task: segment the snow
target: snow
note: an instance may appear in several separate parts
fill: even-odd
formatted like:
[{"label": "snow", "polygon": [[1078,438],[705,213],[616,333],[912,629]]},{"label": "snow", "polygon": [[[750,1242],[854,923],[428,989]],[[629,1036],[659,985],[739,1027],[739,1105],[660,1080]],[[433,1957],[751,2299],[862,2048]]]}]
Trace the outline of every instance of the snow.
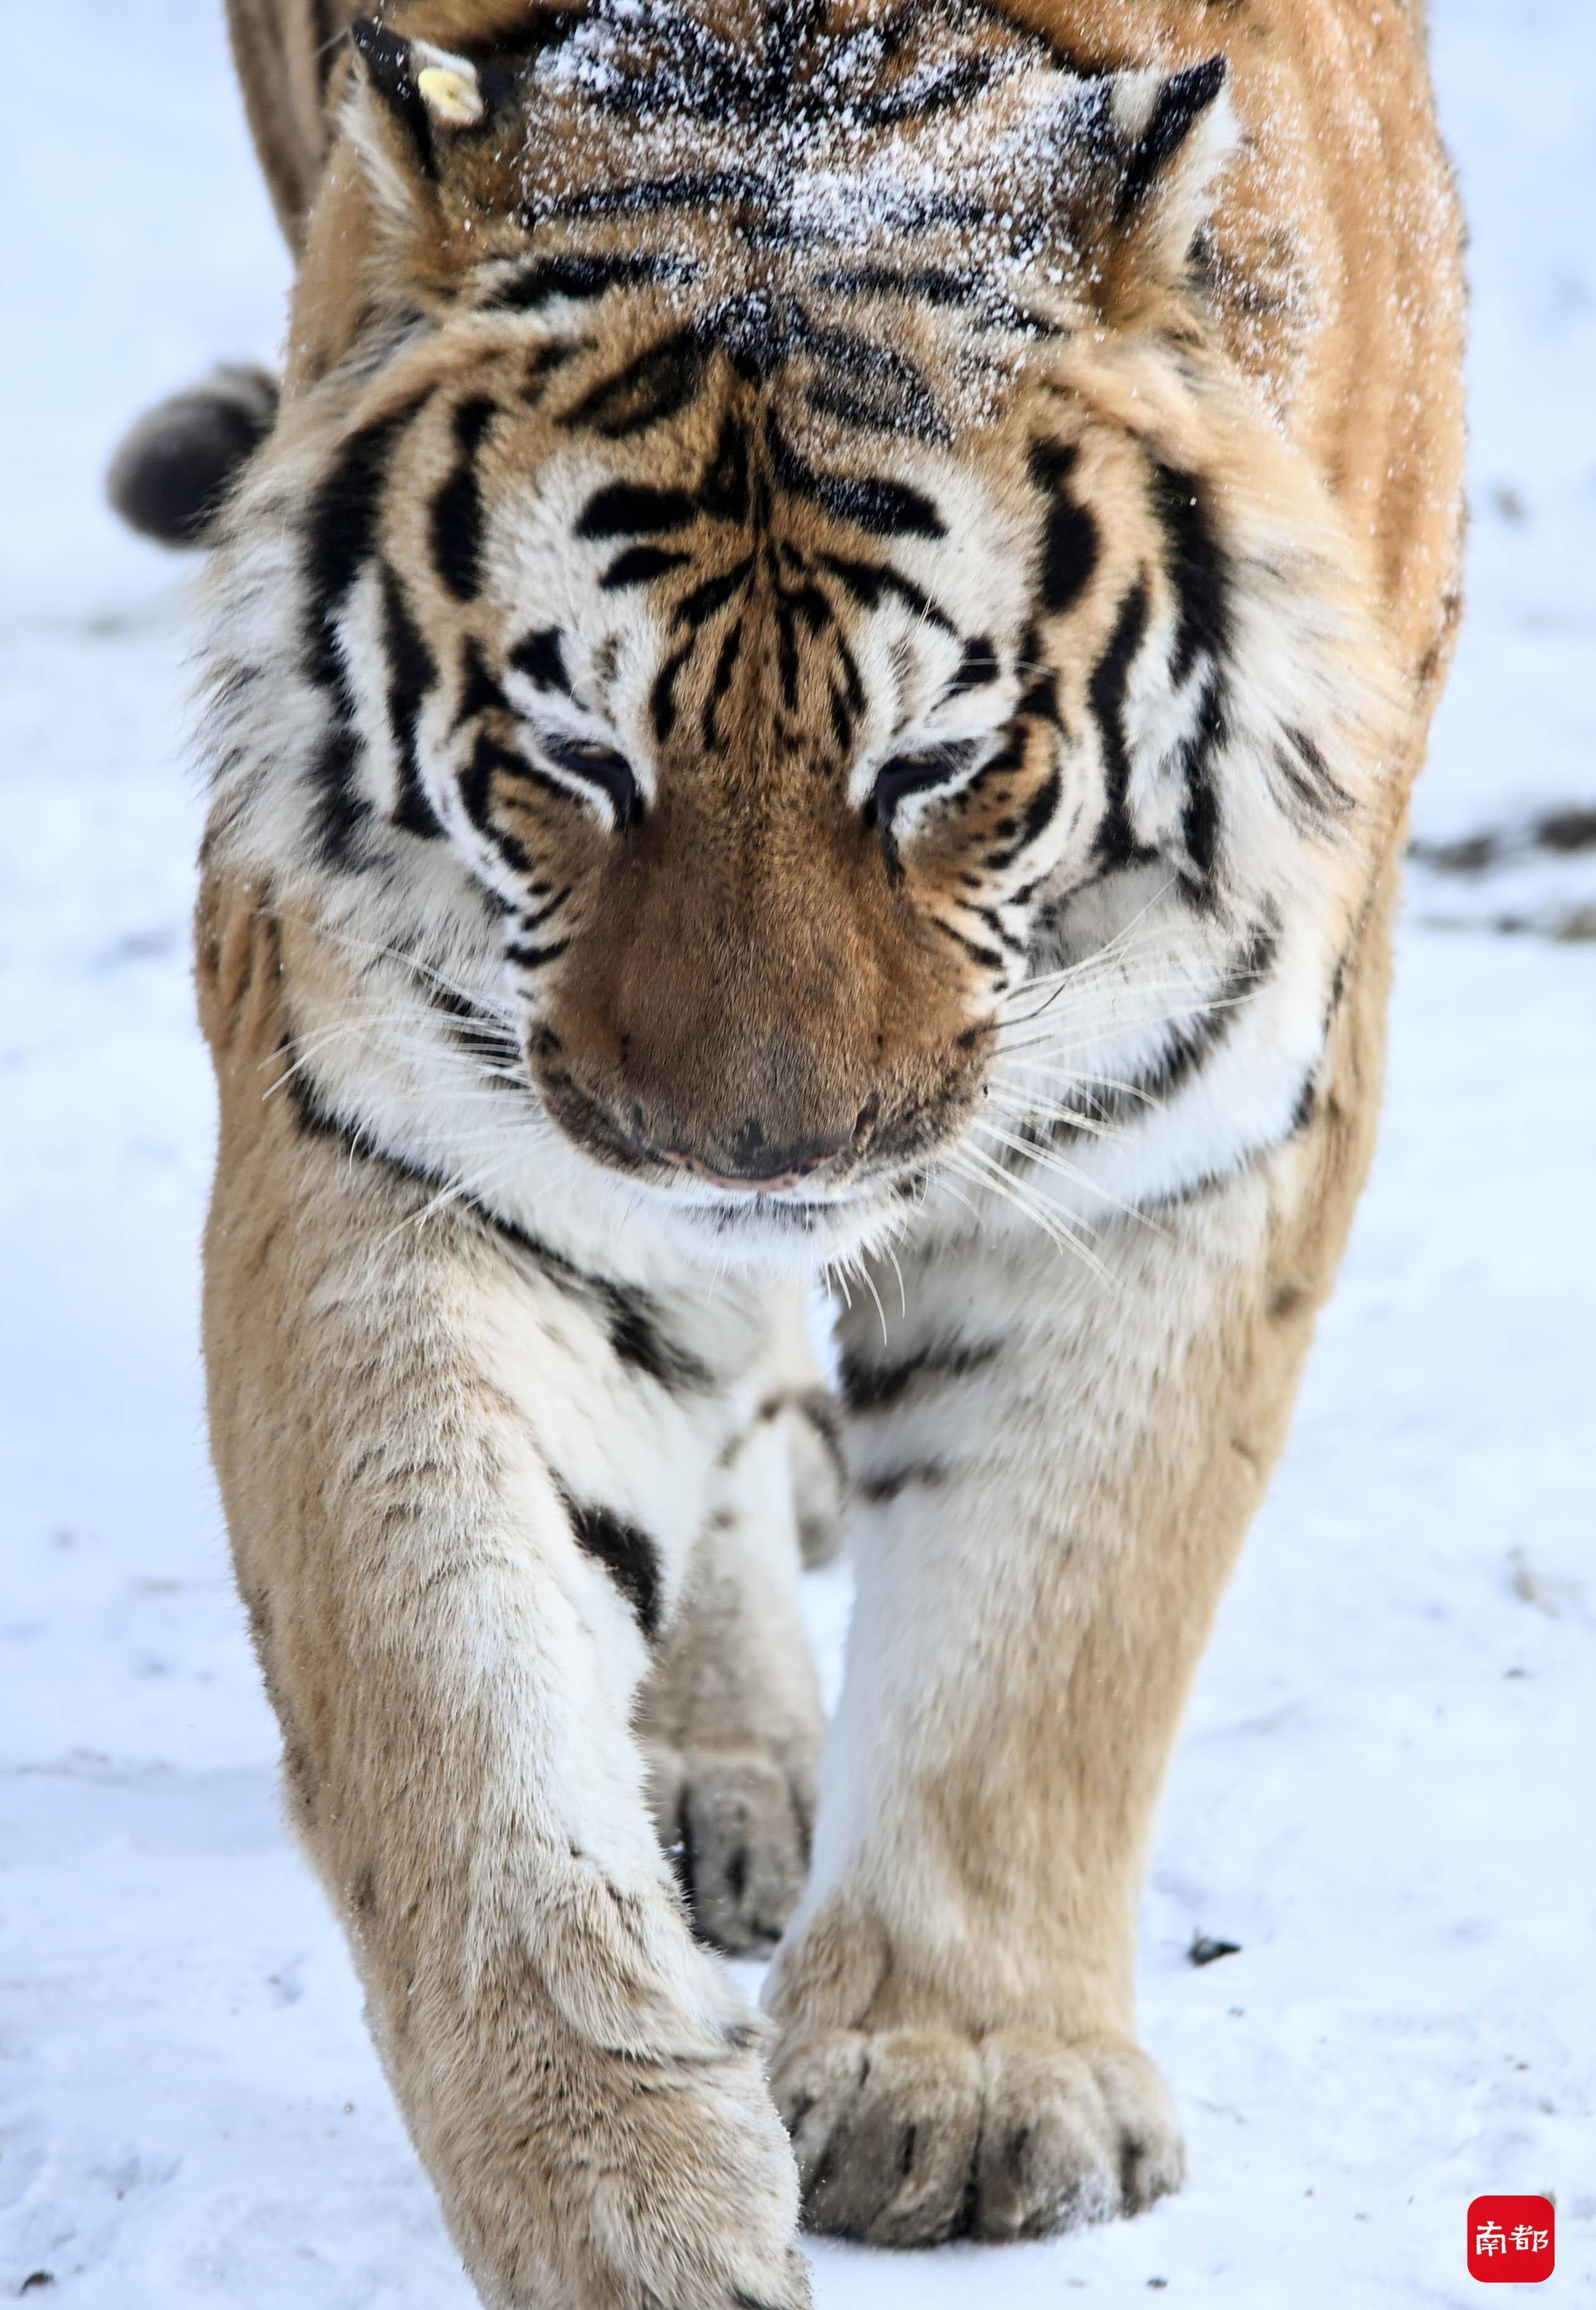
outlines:
[{"label": "snow", "polygon": [[[9,123],[7,491],[0,590],[0,1237],[5,1320],[0,1338],[0,2298],[24,2290],[92,2310],[347,2310],[378,2302],[467,2310],[472,2298],[365,2038],[348,1958],[278,1813],[273,1733],[231,1592],[204,1453],[195,1340],[196,1255],[213,1109],[186,985],[186,936],[198,804],[180,760],[185,586],[173,564],[117,532],[99,501],[99,471],[125,419],[218,357],[259,356],[276,338],[285,265],[249,161],[212,0],[58,0]],[[1559,916],[1596,901],[1596,852],[1541,861],[1510,844],[1483,874],[1417,871],[1399,971],[1385,1133],[1340,1290],[1323,1324],[1291,1450],[1222,1613],[1173,1773],[1145,1913],[1142,2027],[1184,2108],[1193,2166],[1189,2190],[1141,2220],[1041,2246],[896,2257],[815,2243],[821,2310],[972,2310],[998,2285],[1013,2310],[1143,2298],[1229,2310],[1463,2304],[1463,2213],[1477,2192],[1547,2192],[1558,2199],[1558,2300],[1596,2282],[1596,1837],[1591,1405],[1596,1402],[1596,1234],[1587,1215],[1596,1098],[1596,945],[1429,925]],[[1476,304],[1473,606],[1416,821],[1435,845],[1592,803],[1596,283],[1586,230],[1596,183],[1596,54],[1581,0],[1434,0],[1442,102],[1473,217]],[[836,1573],[811,1582],[815,1628],[834,1672],[846,1586]],[[1242,1945],[1200,1970],[1184,1955],[1198,1932]]]}]

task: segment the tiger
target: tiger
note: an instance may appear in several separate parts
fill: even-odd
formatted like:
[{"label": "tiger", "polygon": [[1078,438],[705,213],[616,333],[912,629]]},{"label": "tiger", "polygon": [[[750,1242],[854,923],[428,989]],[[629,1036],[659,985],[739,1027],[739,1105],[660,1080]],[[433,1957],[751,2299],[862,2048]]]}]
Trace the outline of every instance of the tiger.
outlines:
[{"label": "tiger", "polygon": [[[473,2282],[494,2310],[793,2310],[811,2298],[799,2226],[893,2247],[1037,2238],[1148,2208],[1183,2182],[1172,2097],[1135,2030],[1136,1911],[1164,1770],[1219,1598],[1273,1465],[1373,1151],[1404,814],[1460,613],[1464,313],[1458,203],[1435,120],[1420,12],[1387,0],[230,0],[247,112],[297,267],[282,380],[235,369],[146,419],[118,460],[117,498],[145,528],[205,544],[198,1000],[220,1092],[202,1318],[213,1448],[245,1610],[282,1738],[288,1811],[348,1934],[377,2050]],[[827,1724],[800,1612],[800,1570],[840,1521],[855,1585],[842,1696]],[[758,2014],[719,1959],[775,1946]]]}]

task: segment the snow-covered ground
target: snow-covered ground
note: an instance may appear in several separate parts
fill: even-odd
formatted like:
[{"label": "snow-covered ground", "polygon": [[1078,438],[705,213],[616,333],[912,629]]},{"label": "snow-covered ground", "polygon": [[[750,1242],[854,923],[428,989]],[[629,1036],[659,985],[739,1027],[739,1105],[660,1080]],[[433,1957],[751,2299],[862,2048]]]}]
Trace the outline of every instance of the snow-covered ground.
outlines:
[{"label": "snow-covered ground", "polygon": [[[18,51],[8,126],[0,737],[0,2288],[98,2310],[347,2310],[378,2302],[467,2310],[471,2298],[366,2041],[344,1949],[278,1818],[273,1735],[230,1589],[204,1450],[195,1342],[195,1245],[207,1172],[212,1093],[189,1012],[185,939],[197,809],[180,760],[182,573],[115,529],[98,498],[105,450],[130,412],[218,357],[270,351],[285,274],[228,81],[215,0],[56,0]],[[1143,2028],[1185,2111],[1193,2183],[1148,2219],[1048,2245],[899,2258],[816,2245],[821,2310],[973,2310],[998,2287],[1013,2310],[1166,2296],[1197,2310],[1317,2310],[1464,2303],[1464,2209],[1485,2190],[1556,2193],[1561,2301],[1596,2287],[1596,948],[1566,934],[1596,920],[1596,851],[1507,841],[1474,870],[1416,869],[1397,994],[1385,1138],[1340,1291],[1323,1327],[1292,1449],[1224,1611],[1173,1775],[1145,1915]],[[1473,216],[1477,482],[1471,614],[1417,819],[1431,850],[1596,805],[1596,48],[1584,0],[1433,0],[1443,107]],[[833,1662],[846,1596],[834,1574],[814,1583],[815,1622]],[[1196,1932],[1242,1945],[1201,1970],[1184,1956]]]}]

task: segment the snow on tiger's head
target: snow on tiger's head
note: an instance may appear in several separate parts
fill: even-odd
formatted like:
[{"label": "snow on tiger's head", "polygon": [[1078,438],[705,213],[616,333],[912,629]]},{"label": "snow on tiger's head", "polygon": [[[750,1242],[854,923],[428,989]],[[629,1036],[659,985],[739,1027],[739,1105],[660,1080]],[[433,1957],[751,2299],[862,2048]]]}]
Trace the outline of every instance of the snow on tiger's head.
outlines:
[{"label": "snow on tiger's head", "polygon": [[[961,1132],[979,1098],[1002,1006],[1032,966],[1037,910],[1073,889],[1155,865],[1210,921],[1236,911],[1263,804],[1232,817],[1211,789],[1245,586],[1234,562],[1251,518],[1279,572],[1281,456],[1262,412],[1227,388],[1187,261],[1231,136],[1221,65],[1085,74],[982,5],[743,7],[607,0],[581,18],[474,0],[418,0],[356,26],[336,151],[306,241],[283,418],[232,509],[222,561],[218,696],[262,694],[235,681],[289,598],[292,664],[273,691],[277,734],[299,729],[305,773],[249,800],[250,707],[223,712],[239,804],[305,872],[421,881],[448,856],[498,920],[532,1074],[555,1120],[597,1161],[652,1186],[760,1200],[899,1191]],[[1276,647],[1278,681],[1303,694],[1297,725],[1282,708],[1271,808],[1331,824],[1349,800],[1306,694],[1336,673]],[[1345,584],[1314,504],[1293,512],[1303,592]]]}]

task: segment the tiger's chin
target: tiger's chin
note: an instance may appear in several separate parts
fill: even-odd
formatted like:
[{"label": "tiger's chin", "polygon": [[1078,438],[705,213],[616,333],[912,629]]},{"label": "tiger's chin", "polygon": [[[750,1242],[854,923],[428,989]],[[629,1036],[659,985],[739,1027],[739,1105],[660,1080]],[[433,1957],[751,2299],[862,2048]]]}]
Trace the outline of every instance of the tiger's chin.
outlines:
[{"label": "tiger's chin", "polygon": [[700,1198],[669,1192],[648,1194],[647,1211],[660,1216],[689,1255],[714,1266],[734,1266],[761,1272],[814,1275],[828,1268],[846,1266],[878,1247],[902,1227],[917,1206],[920,1190],[915,1179],[883,1182],[831,1197],[743,1192]]}]

